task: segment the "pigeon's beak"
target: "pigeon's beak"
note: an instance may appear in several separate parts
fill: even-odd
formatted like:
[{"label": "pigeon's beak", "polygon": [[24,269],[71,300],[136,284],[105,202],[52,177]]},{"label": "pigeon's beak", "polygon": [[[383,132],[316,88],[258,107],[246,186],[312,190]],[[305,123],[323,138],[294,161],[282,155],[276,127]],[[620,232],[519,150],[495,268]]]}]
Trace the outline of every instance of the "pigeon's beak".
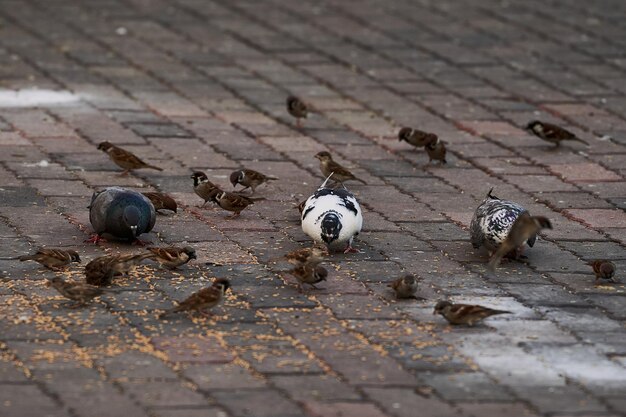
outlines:
[{"label": "pigeon's beak", "polygon": [[197,257],[195,253],[193,254],[192,254],[189,256],[191,260],[192,259],[197,259]]},{"label": "pigeon's beak", "polygon": [[131,230],[134,238],[135,237],[137,236],[137,226],[135,225],[131,226],[130,227]]},{"label": "pigeon's beak", "polygon": [[328,234],[322,233],[321,236],[322,240],[327,244],[329,244],[332,240],[333,236]]}]

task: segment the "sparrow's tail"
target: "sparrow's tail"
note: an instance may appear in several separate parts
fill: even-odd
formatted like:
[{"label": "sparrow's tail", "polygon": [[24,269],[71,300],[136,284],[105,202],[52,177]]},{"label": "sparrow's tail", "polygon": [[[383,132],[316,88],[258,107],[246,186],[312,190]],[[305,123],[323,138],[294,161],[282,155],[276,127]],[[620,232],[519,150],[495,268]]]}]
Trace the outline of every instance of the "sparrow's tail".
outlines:
[{"label": "sparrow's tail", "polygon": [[355,180],[360,182],[364,184],[365,185],[367,185],[367,183],[363,180],[359,178],[355,177],[354,178]]},{"label": "sparrow's tail", "polygon": [[159,167],[153,165],[147,164],[146,163],[146,168],[149,168],[154,169],[159,171],[163,171],[163,169]]},{"label": "sparrow's tail", "polygon": [[178,307],[176,307],[166,310],[160,314],[159,314],[158,318],[161,319],[162,319],[178,311],[177,308]]},{"label": "sparrow's tail", "polygon": [[576,137],[571,138],[571,140],[580,142],[584,144],[589,147],[590,145],[589,143],[575,136]]},{"label": "sparrow's tail", "polygon": [[266,179],[269,180],[277,180],[280,178],[271,176],[266,176]]},{"label": "sparrow's tail", "polygon": [[7,258],[5,259],[12,260],[18,260],[22,262],[30,260],[35,260],[36,256],[34,255],[24,255],[20,256],[12,258]]}]

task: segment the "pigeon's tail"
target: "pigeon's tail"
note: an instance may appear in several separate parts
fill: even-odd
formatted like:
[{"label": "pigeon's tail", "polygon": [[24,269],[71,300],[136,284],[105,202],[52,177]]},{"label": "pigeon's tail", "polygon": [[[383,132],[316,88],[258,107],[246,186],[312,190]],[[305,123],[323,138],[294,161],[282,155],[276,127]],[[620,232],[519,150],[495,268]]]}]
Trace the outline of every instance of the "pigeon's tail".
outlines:
[{"label": "pigeon's tail", "polygon": [[333,171],[325,180],[320,186],[318,189],[320,189],[325,188],[327,183],[333,175],[334,173]]}]

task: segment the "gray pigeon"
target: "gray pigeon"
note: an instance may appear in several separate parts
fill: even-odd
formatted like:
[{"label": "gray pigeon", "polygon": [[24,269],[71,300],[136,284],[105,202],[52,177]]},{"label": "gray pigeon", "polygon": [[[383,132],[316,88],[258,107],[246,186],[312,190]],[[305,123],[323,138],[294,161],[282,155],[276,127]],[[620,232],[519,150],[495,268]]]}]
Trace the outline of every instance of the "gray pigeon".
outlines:
[{"label": "gray pigeon", "polygon": [[109,235],[117,239],[135,241],[139,235],[149,232],[154,226],[156,219],[155,208],[149,199],[140,193],[135,191],[118,187],[110,187],[93,194],[90,206],[90,221],[96,234],[89,241],[96,243],[101,239],[102,235]]}]

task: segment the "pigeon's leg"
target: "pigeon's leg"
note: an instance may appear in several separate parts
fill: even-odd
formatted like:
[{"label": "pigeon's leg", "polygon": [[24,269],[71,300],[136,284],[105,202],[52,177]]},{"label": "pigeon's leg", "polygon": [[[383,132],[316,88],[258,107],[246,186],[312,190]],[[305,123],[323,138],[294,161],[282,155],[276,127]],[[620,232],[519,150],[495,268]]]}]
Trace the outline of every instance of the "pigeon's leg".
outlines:
[{"label": "pigeon's leg", "polygon": [[142,247],[146,246],[151,244],[151,242],[147,242],[139,240],[140,239],[136,239],[130,244]]},{"label": "pigeon's leg", "polygon": [[301,128],[301,118],[297,117],[296,120],[296,126],[297,128]]},{"label": "pigeon's leg", "polygon": [[344,249],[344,254],[351,253],[361,253],[361,251],[352,247],[350,242],[348,244],[345,250]]},{"label": "pigeon's leg", "polygon": [[103,238],[98,234],[93,234],[90,238],[84,241],[86,243],[92,243],[97,244],[100,242],[107,242],[107,240]]},{"label": "pigeon's leg", "polygon": [[232,215],[227,217],[227,218],[232,219],[238,218],[239,217],[241,212],[236,212]]}]

